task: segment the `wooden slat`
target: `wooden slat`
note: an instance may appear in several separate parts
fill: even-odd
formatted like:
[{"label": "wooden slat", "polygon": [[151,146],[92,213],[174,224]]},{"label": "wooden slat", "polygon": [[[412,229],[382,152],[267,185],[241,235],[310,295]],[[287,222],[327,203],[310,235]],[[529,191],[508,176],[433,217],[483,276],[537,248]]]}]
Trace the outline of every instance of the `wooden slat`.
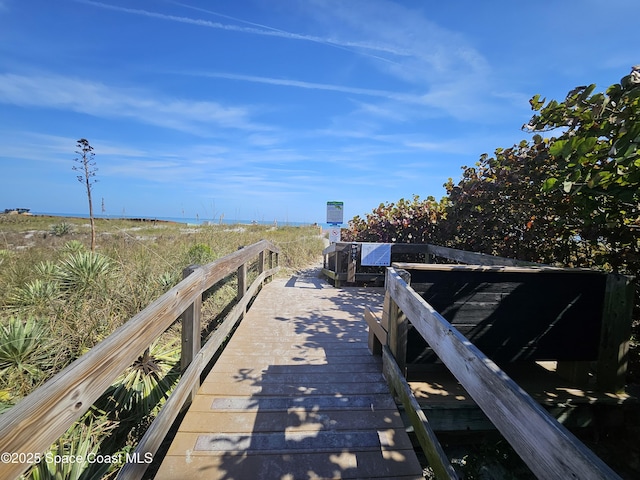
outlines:
[{"label": "wooden slat", "polygon": [[590,274],[602,275],[602,272],[590,269],[582,268],[566,268],[535,264],[527,265],[527,264],[515,266],[511,265],[489,264],[468,265],[432,264],[404,262],[393,262],[392,266],[397,269],[423,271],[429,271],[486,272],[523,273],[528,273],[532,274],[549,272],[556,273],[565,273],[574,274],[579,271],[582,274]]},{"label": "wooden slat", "polygon": [[621,391],[625,388],[629,348],[629,342],[631,335],[632,313],[634,306],[634,284],[631,277],[614,274],[607,275],[605,291],[600,349],[597,368],[597,377],[598,387],[604,391]]},{"label": "wooden slat", "polygon": [[383,328],[380,320],[376,314],[374,313],[369,305],[365,305],[364,317],[369,328],[368,343],[368,347],[371,353],[378,356],[382,354],[382,345],[387,345],[387,331]]},{"label": "wooden slat", "polygon": [[429,245],[428,252],[429,254],[472,265],[506,265],[514,266],[537,265],[541,265],[531,262],[527,262],[509,258],[501,257],[479,253],[459,250],[451,248],[433,245]]},{"label": "wooden slat", "polygon": [[381,360],[370,355],[367,346],[367,326],[363,319],[364,302],[382,303],[382,289],[350,289],[319,288],[316,280],[301,275],[293,282],[278,278],[268,284],[258,296],[199,390],[177,433],[157,474],[156,479],[208,478],[422,478],[422,471],[381,371]]},{"label": "wooden slat", "polygon": [[383,369],[385,377],[393,389],[401,399],[420,444],[428,460],[430,465],[438,479],[458,479],[458,476],[445,453],[418,402],[412,392],[388,347],[385,345],[383,348]]},{"label": "wooden slat", "polygon": [[[197,354],[201,347],[201,324],[202,294],[195,298],[193,303],[183,313],[181,321],[182,325],[181,336],[181,371],[185,371]],[[192,265],[183,270],[183,278],[185,278],[194,272],[199,267]],[[197,380],[193,385],[190,397],[192,399],[195,395],[199,386],[199,382]]]},{"label": "wooden slat", "polygon": [[529,467],[539,478],[554,479],[578,478],[583,479],[615,479],[620,477],[545,411],[495,364],[474,346],[403,281],[393,268],[388,268],[386,286],[392,298],[434,350]]}]

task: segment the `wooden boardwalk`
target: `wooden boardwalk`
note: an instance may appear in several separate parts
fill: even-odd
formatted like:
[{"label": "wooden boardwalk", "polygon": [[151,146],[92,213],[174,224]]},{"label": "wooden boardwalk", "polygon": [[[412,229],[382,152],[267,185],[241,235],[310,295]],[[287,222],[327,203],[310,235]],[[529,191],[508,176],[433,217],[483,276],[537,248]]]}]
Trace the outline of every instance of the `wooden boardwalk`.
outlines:
[{"label": "wooden boardwalk", "polygon": [[367,325],[363,318],[364,304],[382,305],[383,289],[333,288],[311,271],[288,279],[277,279],[265,286],[200,389],[181,425],[155,478],[160,480],[177,479],[284,479],[347,478],[422,479],[422,471],[381,371],[381,360],[369,353],[367,346]]}]

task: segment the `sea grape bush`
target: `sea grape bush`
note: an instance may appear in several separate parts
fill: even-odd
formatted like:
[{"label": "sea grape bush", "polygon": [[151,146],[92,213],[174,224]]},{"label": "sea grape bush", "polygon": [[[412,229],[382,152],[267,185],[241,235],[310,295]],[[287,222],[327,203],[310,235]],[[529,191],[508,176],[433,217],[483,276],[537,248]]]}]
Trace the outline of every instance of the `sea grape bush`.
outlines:
[{"label": "sea grape bush", "polygon": [[[448,194],[439,203],[431,197],[421,201],[416,194],[412,200],[381,204],[364,218],[354,217],[342,237],[348,241],[432,243],[473,251],[552,264],[593,267],[636,275],[640,267],[640,66],[635,66],[631,73],[602,93],[594,93],[595,85],[579,87],[571,91],[563,102],[540,100],[539,94],[529,101],[535,113],[524,129],[534,133],[532,139],[505,149],[497,148],[492,156],[483,154],[474,167],[463,167],[462,178],[456,183],[450,179],[445,185]],[[554,131],[557,137],[543,138],[541,132]]]},{"label": "sea grape bush", "polygon": [[342,237],[343,241],[355,241],[392,243],[435,243],[434,236],[442,216],[442,205],[432,197],[422,200],[418,195],[414,195],[411,200],[401,199],[395,203],[382,203],[371,213],[366,215],[364,219],[358,216],[350,220]]}]

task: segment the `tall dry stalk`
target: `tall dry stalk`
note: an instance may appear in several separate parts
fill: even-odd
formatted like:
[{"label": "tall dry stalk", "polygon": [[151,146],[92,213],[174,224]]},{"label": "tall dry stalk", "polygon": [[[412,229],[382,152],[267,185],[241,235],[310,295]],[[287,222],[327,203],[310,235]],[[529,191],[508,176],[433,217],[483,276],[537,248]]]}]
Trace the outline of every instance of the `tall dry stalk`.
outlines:
[{"label": "tall dry stalk", "polygon": [[94,158],[93,148],[87,139],[82,138],[76,142],[78,150],[74,152],[80,156],[73,160],[79,164],[73,167],[73,170],[81,172],[77,177],[78,181],[86,186],[89,208],[89,213],[91,229],[91,252],[95,251],[96,238],[95,221],[93,213],[92,195],[92,186],[97,180],[91,178],[95,177],[97,170]]}]

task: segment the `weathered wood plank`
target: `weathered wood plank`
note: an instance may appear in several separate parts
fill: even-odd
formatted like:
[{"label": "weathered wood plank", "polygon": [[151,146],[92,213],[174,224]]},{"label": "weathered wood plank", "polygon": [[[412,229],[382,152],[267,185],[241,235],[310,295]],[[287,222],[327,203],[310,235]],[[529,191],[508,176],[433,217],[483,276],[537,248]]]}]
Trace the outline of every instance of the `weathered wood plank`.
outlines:
[{"label": "weathered wood plank", "polygon": [[529,264],[525,262],[521,265],[504,265],[491,263],[489,264],[466,264],[462,265],[458,264],[453,265],[449,264],[432,264],[401,262],[393,262],[392,267],[399,269],[410,271],[444,271],[467,272],[494,272],[517,273],[526,273],[531,274],[548,272],[557,273],[565,273],[574,274],[578,272],[585,274],[589,274],[601,275],[602,273],[591,269],[571,268],[556,267],[539,264]]},{"label": "weathered wood plank", "polygon": [[[255,301],[202,385],[155,478],[274,478],[421,478],[421,469],[382,374],[381,360],[370,355],[367,348],[367,327],[363,319],[364,303],[382,303],[382,290],[317,288],[317,284],[298,277],[295,282],[278,279],[267,285]],[[265,468],[264,458],[270,459],[267,473],[255,469],[245,477],[250,468]],[[340,458],[349,458],[351,463],[342,464]]]},{"label": "weathered wood plank", "polygon": [[[189,467],[196,471],[205,472],[206,480],[229,480],[229,470],[233,468],[234,478],[257,480],[322,478],[327,479],[339,478],[344,479],[370,479],[377,478],[387,480],[423,480],[423,476],[416,473],[410,462],[398,461],[398,458],[407,458],[414,454],[410,448],[409,450],[382,451],[340,452],[332,456],[331,461],[327,461],[327,454],[308,452],[292,455],[288,453],[268,454],[261,452],[251,454],[191,455],[189,459]],[[167,457],[155,480],[184,480],[185,460],[178,456]],[[310,470],[314,476],[310,476]]]},{"label": "weathered wood plank", "polygon": [[597,379],[598,387],[604,391],[621,391],[625,388],[629,348],[629,342],[631,334],[631,321],[634,304],[634,284],[631,277],[622,275],[609,274],[606,281],[600,349],[597,367]]},{"label": "weathered wood plank", "polygon": [[370,306],[366,305],[365,308],[364,318],[369,328],[368,341],[368,347],[371,353],[378,356],[382,355],[382,345],[387,345],[387,331],[383,328],[380,320],[374,312],[372,311]]},{"label": "weathered wood plank", "polygon": [[406,381],[402,373],[386,344],[383,348],[383,365],[385,377],[393,390],[400,398],[404,406],[419,442],[435,474],[438,479],[458,479],[458,476],[445,453],[419,404]]},{"label": "weathered wood plank", "polygon": [[[193,303],[186,309],[182,316],[181,345],[181,371],[184,372],[194,359],[201,347],[201,322],[202,300],[202,294],[195,298]],[[192,264],[183,271],[183,278],[187,277],[195,271],[198,267]],[[199,387],[199,382],[195,381],[193,386],[190,398],[194,398]]]},{"label": "weathered wood plank", "polygon": [[429,245],[428,252],[429,254],[472,265],[503,265],[507,266],[540,265],[532,262],[527,262],[514,259],[489,255],[481,253],[471,252],[433,245]]},{"label": "weathered wood plank", "polygon": [[464,337],[402,280],[403,279],[391,267],[387,271],[387,288],[394,300],[438,355],[530,468],[539,478],[552,479],[578,478],[583,479],[612,479],[621,478],[544,410],[497,366]]}]

